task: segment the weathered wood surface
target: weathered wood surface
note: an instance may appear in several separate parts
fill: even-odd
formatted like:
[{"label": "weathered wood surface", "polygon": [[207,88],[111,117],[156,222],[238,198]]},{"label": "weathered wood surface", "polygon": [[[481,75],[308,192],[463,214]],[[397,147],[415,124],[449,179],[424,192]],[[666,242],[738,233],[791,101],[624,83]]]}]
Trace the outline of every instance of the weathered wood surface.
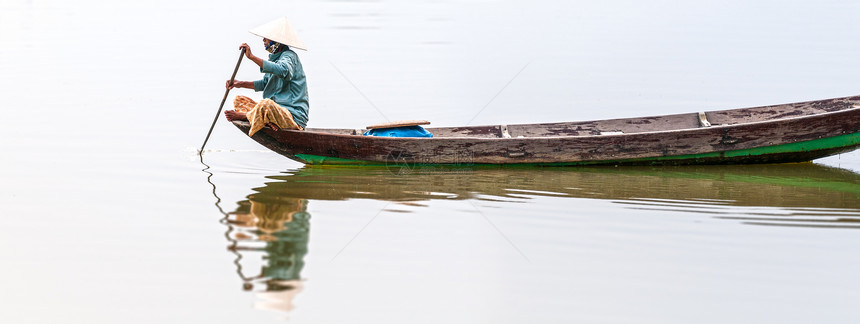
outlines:
[{"label": "weathered wood surface", "polygon": [[[292,159],[305,162],[295,154],[301,154],[384,163],[469,164],[544,164],[581,162],[615,164],[700,164],[789,162],[806,161],[855,148],[843,147],[824,150],[806,150],[732,158],[699,158],[688,161],[681,160],[660,162],[631,160],[701,154],[758,148],[820,139],[860,132],[860,96],[808,102],[709,112],[705,114],[712,127],[701,127],[698,113],[595,121],[522,125],[428,128],[434,138],[400,138],[360,136],[362,130],[340,129],[311,129],[300,131],[265,129],[252,138],[272,150]],[[248,122],[233,122],[247,133]],[[599,135],[607,132],[622,132],[617,135]],[[504,129],[511,138],[505,138]]]},{"label": "weathered wood surface", "polygon": [[424,120],[401,120],[397,121],[394,121],[377,124],[366,126],[367,129],[390,128],[399,127],[412,126],[425,125],[429,125],[431,122]]}]

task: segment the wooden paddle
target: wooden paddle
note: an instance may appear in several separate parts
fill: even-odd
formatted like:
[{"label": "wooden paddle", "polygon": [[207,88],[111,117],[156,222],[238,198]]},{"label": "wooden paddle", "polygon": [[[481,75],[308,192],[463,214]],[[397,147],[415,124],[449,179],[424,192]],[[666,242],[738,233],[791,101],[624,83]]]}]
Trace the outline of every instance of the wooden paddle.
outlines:
[{"label": "wooden paddle", "polygon": [[[215,117],[208,133],[198,153],[202,156],[203,150],[214,128],[222,110],[225,102],[229,94],[230,88],[228,88],[225,93]],[[243,46],[239,58],[230,79],[230,84],[233,83],[239,67],[246,50]]]}]

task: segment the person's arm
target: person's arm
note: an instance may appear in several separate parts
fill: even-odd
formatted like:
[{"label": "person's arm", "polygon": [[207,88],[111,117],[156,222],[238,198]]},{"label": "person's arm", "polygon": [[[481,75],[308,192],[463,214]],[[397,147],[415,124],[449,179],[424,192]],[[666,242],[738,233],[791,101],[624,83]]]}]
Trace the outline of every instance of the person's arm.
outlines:
[{"label": "person's arm", "polygon": [[254,82],[252,81],[235,81],[235,79],[231,85],[230,80],[226,80],[226,89],[241,88],[255,89]]},{"label": "person's arm", "polygon": [[258,92],[263,91],[265,87],[268,82],[270,77],[269,75],[264,75],[263,79],[251,82],[251,89]]},{"label": "person's arm", "polygon": [[285,54],[281,56],[281,58],[275,62],[269,61],[263,61],[261,68],[262,72],[280,76],[281,77],[287,79],[291,79],[294,72],[294,66],[295,64],[290,56]]},{"label": "person's arm", "polygon": [[250,60],[254,62],[258,67],[262,68],[263,66],[263,60],[260,58],[252,54],[250,46],[246,43],[243,43],[240,47],[240,49],[244,48],[245,50],[245,56]]}]

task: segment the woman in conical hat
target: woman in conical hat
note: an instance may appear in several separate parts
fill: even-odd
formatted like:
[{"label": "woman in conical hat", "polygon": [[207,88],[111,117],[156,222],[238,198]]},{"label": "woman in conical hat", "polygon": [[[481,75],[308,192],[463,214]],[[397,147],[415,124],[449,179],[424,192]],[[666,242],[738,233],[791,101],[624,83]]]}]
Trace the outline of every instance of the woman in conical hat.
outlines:
[{"label": "woman in conical hat", "polygon": [[264,76],[261,80],[253,81],[227,81],[226,87],[230,89],[235,88],[245,88],[263,92],[263,100],[257,103],[245,96],[237,96],[234,100],[235,110],[225,111],[226,118],[230,121],[237,120],[248,120],[251,124],[250,136],[267,125],[273,128],[304,129],[308,120],[309,106],[306,78],[300,61],[297,55],[291,48],[306,49],[304,45],[286,19],[283,17],[249,30],[253,34],[262,37],[264,46],[269,53],[268,60],[264,60],[252,54],[251,47],[245,42],[239,47],[245,49],[245,56],[259,67]]}]

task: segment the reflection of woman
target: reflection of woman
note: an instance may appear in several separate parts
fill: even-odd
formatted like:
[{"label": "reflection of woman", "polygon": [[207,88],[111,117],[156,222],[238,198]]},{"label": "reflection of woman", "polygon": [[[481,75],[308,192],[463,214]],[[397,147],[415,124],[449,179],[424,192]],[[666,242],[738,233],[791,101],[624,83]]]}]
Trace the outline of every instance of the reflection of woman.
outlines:
[{"label": "reflection of woman", "polygon": [[[228,219],[231,229],[228,234],[233,243],[230,249],[236,252],[239,257],[236,261],[239,274],[246,283],[242,286],[246,290],[252,290],[255,284],[260,284],[265,287],[259,296],[270,301],[258,303],[258,308],[288,311],[292,309],[292,300],[302,289],[300,272],[304,266],[303,258],[307,254],[310,214],[306,212],[307,204],[306,199],[279,197],[267,197],[261,194],[249,195],[249,200],[240,202],[236,211],[229,214]],[[238,251],[254,251],[263,253],[264,264],[258,275],[248,277],[244,275],[240,261],[244,258]],[[262,247],[249,246],[256,242],[265,242]]]}]

